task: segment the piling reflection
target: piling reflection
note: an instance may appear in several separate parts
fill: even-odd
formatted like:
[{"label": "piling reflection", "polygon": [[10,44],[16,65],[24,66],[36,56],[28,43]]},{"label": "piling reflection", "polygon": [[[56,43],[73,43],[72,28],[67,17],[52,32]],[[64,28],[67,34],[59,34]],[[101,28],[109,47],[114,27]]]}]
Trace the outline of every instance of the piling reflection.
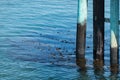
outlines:
[{"label": "piling reflection", "polygon": [[95,78],[97,80],[106,80],[105,76],[104,75],[104,68],[100,67],[102,68],[94,68],[94,72]]},{"label": "piling reflection", "polygon": [[110,72],[110,68],[106,67],[107,66],[103,67],[99,67],[91,66],[85,66],[87,67],[82,68],[84,67],[78,69],[77,72],[80,74],[78,74],[76,79],[74,80],[119,80],[120,76],[118,72]]},{"label": "piling reflection", "polygon": [[86,67],[84,68],[80,68],[77,70],[79,73],[79,77],[78,75],[77,80],[91,80],[87,72],[87,68]]},{"label": "piling reflection", "polygon": [[110,78],[110,80],[118,80],[118,73],[111,73]]}]

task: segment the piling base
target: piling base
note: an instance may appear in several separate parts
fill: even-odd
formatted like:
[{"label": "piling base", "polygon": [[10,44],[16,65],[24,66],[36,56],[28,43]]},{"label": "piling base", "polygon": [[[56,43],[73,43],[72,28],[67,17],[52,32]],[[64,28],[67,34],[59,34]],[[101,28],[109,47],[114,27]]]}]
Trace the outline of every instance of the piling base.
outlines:
[{"label": "piling base", "polygon": [[77,58],[76,63],[81,69],[85,69],[86,67],[86,59],[84,58],[82,59],[78,59]]},{"label": "piling base", "polygon": [[119,65],[117,64],[112,64],[110,67],[111,73],[118,73],[119,71]]},{"label": "piling base", "polygon": [[97,69],[98,68],[100,68],[98,69],[103,68],[104,65],[103,60],[96,59],[95,61],[94,59],[93,65],[94,63],[94,67]]}]

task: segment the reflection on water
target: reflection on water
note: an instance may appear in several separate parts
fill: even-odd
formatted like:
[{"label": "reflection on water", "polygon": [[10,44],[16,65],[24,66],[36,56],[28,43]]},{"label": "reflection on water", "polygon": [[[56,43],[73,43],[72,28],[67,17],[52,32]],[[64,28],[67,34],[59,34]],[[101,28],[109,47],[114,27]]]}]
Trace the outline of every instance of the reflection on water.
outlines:
[{"label": "reflection on water", "polygon": [[101,80],[106,80],[105,76],[104,75],[104,70],[102,69],[96,69],[94,70],[95,78]]},{"label": "reflection on water", "polygon": [[[97,69],[94,68],[93,70],[87,69],[89,68],[83,68],[85,69],[80,69],[76,70],[79,72],[78,78],[75,80],[119,80],[120,75],[118,74],[120,73],[110,73],[109,71],[105,71],[104,68],[100,69],[97,68]],[[92,75],[92,76],[91,77],[91,75]],[[93,75],[94,75],[94,76],[93,77]],[[110,76],[107,76],[108,75]]]},{"label": "reflection on water", "polygon": [[118,80],[120,77],[119,78],[118,74],[111,74],[110,77],[111,80]]}]

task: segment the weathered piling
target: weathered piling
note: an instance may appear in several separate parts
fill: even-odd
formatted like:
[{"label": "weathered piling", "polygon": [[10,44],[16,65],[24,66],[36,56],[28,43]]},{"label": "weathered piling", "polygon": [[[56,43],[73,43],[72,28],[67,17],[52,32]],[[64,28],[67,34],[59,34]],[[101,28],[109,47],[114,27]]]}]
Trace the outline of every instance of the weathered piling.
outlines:
[{"label": "weathered piling", "polygon": [[95,67],[102,67],[104,64],[104,0],[93,0],[93,53],[94,63],[93,63]]},{"label": "weathered piling", "polygon": [[76,63],[79,67],[84,68],[86,63],[85,56],[85,51],[86,37],[86,27],[87,13],[87,0],[78,0],[78,11],[77,20],[78,18],[77,23],[77,29],[76,44]]},{"label": "weathered piling", "polygon": [[110,22],[111,34],[111,38],[110,53],[110,59],[111,71],[113,72],[117,72],[118,70],[119,65],[118,67],[119,64],[119,21],[118,23],[119,19],[119,0],[110,0]]}]

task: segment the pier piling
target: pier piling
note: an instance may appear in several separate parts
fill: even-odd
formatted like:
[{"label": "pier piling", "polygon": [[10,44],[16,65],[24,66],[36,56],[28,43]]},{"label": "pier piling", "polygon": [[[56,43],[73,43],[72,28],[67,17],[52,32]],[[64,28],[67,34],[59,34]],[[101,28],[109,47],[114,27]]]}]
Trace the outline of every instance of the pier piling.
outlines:
[{"label": "pier piling", "polygon": [[94,63],[93,63],[95,67],[102,67],[104,64],[104,0],[93,0],[93,53]]},{"label": "pier piling", "polygon": [[[119,26],[120,22],[119,17],[119,0],[110,0],[110,19],[104,17],[105,11],[104,13],[105,5],[105,0],[93,0],[93,62],[95,69],[103,69],[104,63],[104,23],[106,22],[110,22],[110,34],[111,32],[110,41],[110,69],[112,73],[115,73],[119,71]],[[86,32],[87,10],[87,0],[78,0],[78,8],[77,21],[77,25],[76,48],[76,64],[81,68],[85,68],[86,62],[85,55],[86,39]]]},{"label": "pier piling", "polygon": [[78,0],[78,8],[77,23],[77,34],[76,39],[77,37],[76,42],[76,62],[79,67],[84,68],[86,63],[85,56],[85,51],[86,37],[86,27],[87,13],[87,0]]},{"label": "pier piling", "polygon": [[113,72],[117,72],[118,70],[119,65],[118,67],[119,63],[119,0],[110,0],[110,24],[111,38],[110,53],[110,61],[111,71]]}]

